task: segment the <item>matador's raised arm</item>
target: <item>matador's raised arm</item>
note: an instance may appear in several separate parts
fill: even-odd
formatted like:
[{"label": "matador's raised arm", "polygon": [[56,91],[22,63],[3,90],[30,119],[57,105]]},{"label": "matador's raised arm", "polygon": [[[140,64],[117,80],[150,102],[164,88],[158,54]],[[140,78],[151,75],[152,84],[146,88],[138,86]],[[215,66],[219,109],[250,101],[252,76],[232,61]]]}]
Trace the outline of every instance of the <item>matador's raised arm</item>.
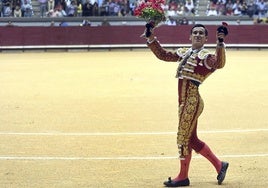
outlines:
[{"label": "matador's raised arm", "polygon": [[207,57],[207,65],[214,69],[219,69],[224,67],[225,65],[226,58],[225,53],[225,49],[224,38],[228,35],[228,31],[227,26],[229,25],[225,22],[222,22],[222,25],[217,28],[217,32],[216,36],[217,40],[217,45],[216,49],[215,56],[211,56]]},{"label": "matador's raised arm", "polygon": [[225,47],[224,43],[218,43],[216,49],[215,55],[212,55],[208,56],[206,62],[208,66],[214,69],[219,69],[224,67],[226,58],[225,53]]},{"label": "matador's raised arm", "polygon": [[177,62],[181,57],[177,55],[177,53],[176,52],[167,50],[162,47],[159,42],[158,42],[156,37],[152,37],[154,38],[149,38],[147,42],[147,44],[148,46],[158,59],[165,61],[173,62]]}]

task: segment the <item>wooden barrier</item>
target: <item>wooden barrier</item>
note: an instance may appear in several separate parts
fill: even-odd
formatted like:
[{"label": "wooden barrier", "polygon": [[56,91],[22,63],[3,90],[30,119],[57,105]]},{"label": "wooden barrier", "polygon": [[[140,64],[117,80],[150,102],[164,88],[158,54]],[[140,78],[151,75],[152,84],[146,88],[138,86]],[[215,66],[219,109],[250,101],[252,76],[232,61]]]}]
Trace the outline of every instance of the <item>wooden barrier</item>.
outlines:
[{"label": "wooden barrier", "polygon": [[[133,45],[145,44],[145,39],[139,37],[144,30],[144,26],[128,26],[84,27],[75,26],[63,27],[0,27],[0,46],[12,47],[27,46],[39,46],[64,45],[68,46],[73,45]],[[264,25],[229,25],[229,35],[226,40],[226,43],[231,44],[261,44],[259,45],[268,44],[268,39],[267,35],[268,31],[268,26]],[[155,32],[159,40],[163,44],[190,44],[189,37],[191,25],[187,25],[185,26],[162,26],[156,29]],[[215,33],[217,26],[208,25],[209,36],[207,44],[215,44]]]}]

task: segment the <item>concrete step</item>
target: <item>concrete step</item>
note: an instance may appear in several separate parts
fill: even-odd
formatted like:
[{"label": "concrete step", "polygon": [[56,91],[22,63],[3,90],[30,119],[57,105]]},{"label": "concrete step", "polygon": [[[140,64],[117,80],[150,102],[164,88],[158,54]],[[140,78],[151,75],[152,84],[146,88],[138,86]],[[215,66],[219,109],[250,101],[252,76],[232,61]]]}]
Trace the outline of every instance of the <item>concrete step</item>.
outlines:
[{"label": "concrete step", "polygon": [[199,6],[197,7],[199,16],[206,16],[206,12],[210,1],[206,0],[199,0]]},{"label": "concrete step", "polygon": [[38,0],[32,0],[32,5],[34,14],[33,17],[40,17],[40,2],[39,4]]}]

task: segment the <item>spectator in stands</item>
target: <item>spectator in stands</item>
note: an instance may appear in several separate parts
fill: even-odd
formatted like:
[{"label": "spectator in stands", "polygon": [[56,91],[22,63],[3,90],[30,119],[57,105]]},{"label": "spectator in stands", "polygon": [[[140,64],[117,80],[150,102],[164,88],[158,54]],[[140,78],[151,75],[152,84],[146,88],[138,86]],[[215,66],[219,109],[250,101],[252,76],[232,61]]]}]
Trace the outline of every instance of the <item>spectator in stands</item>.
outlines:
[{"label": "spectator in stands", "polygon": [[61,8],[61,10],[64,16],[67,16],[66,12],[67,8],[67,2],[64,0],[60,0],[58,1],[54,1],[58,3],[56,3],[57,6],[60,2]]},{"label": "spectator in stands", "polygon": [[118,16],[120,12],[121,8],[119,2],[115,1],[116,0],[112,0],[110,1],[108,7],[109,5],[109,10],[108,8],[109,12],[109,16]]},{"label": "spectator in stands", "polygon": [[59,0],[52,0],[54,1],[54,5],[53,9],[54,9],[56,5],[61,1]]},{"label": "spectator in stands", "polygon": [[170,2],[169,0],[168,8],[171,9],[176,9],[177,7],[177,2],[175,0],[171,0]]},{"label": "spectator in stands", "polygon": [[104,0],[101,5],[100,8],[100,16],[108,16],[109,14],[109,5],[107,0]]},{"label": "spectator in stands", "polygon": [[134,13],[135,5],[133,1],[131,4],[130,2],[129,9],[130,13],[128,14],[133,15],[134,15]]},{"label": "spectator in stands", "polygon": [[21,8],[23,17],[32,17],[33,13],[33,9],[32,7],[31,0],[22,0],[22,4]]},{"label": "spectator in stands", "polygon": [[17,6],[20,8],[21,6],[21,1],[19,0],[12,0],[12,16],[14,16],[14,12]]},{"label": "spectator in stands", "polygon": [[66,6],[68,7],[71,3],[72,0],[65,0]]},{"label": "spectator in stands", "polygon": [[47,9],[48,0],[38,0],[40,8],[40,17],[44,17],[46,15]]},{"label": "spectator in stands", "polygon": [[242,3],[241,5],[240,0],[236,0],[236,2],[234,4],[232,10],[233,8],[233,15],[236,16],[240,16],[241,15]]},{"label": "spectator in stands", "polygon": [[248,15],[248,7],[246,1],[244,1],[242,2],[241,13],[243,15]]},{"label": "spectator in stands", "polygon": [[219,0],[216,5],[216,8],[218,15],[226,15],[226,6],[225,8],[226,1],[224,0]]},{"label": "spectator in stands", "polygon": [[55,0],[48,0],[47,3],[47,11],[54,10],[55,4]]},{"label": "spectator in stands", "polygon": [[129,4],[129,0],[122,0],[120,4],[119,3],[120,7],[120,16],[124,16],[129,15],[130,11]]},{"label": "spectator in stands", "polygon": [[176,20],[170,16],[169,15],[165,23],[165,24],[169,26],[176,26],[177,24],[176,25]]},{"label": "spectator in stands", "polygon": [[173,17],[177,15],[177,8],[178,6],[176,1],[175,0],[171,0],[168,5],[168,10],[166,12],[167,16]]},{"label": "spectator in stands", "polygon": [[64,17],[63,13],[61,13],[66,11],[62,10],[60,12],[60,10],[56,8],[53,10],[51,10],[47,12],[47,17]]},{"label": "spectator in stands", "polygon": [[12,15],[12,11],[10,3],[8,2],[6,5],[5,3],[3,15],[5,17],[11,17]]},{"label": "spectator in stands", "polygon": [[81,0],[78,0],[77,3],[77,16],[80,17],[82,16],[82,10],[83,12],[82,8],[82,4]]},{"label": "spectator in stands", "polygon": [[225,5],[227,1],[225,0],[218,0],[217,2]]},{"label": "spectator in stands", "polygon": [[82,16],[92,16],[93,15],[92,10],[93,12],[93,6],[90,2],[90,0],[87,0],[85,4],[83,5],[82,10]]},{"label": "spectator in stands", "polygon": [[184,5],[182,3],[178,3],[176,14],[180,16],[184,15]]},{"label": "spectator in stands", "polygon": [[114,10],[116,5],[114,1],[112,1],[108,3],[108,8],[109,12],[108,10],[109,14],[107,15],[111,16],[115,16],[116,14]]},{"label": "spectator in stands", "polygon": [[53,9],[49,11],[48,10],[47,17],[63,17],[67,15],[65,11],[64,9],[63,11],[63,7],[61,2],[59,1],[57,1],[57,3],[54,9]]},{"label": "spectator in stands", "polygon": [[95,2],[93,3],[92,12],[92,16],[99,16],[99,7],[97,2]]},{"label": "spectator in stands", "polygon": [[12,15],[12,10],[11,6],[12,6],[11,0],[2,0],[2,13],[3,17],[11,17]]},{"label": "spectator in stands", "polygon": [[70,1],[72,2],[67,6],[67,12],[66,12],[68,17],[72,17],[76,16],[77,10],[77,6],[74,0]]},{"label": "spectator in stands", "polygon": [[22,14],[20,6],[17,5],[14,10],[13,15],[15,17],[22,17]]},{"label": "spectator in stands", "polygon": [[226,15],[228,16],[233,15],[233,5],[232,0],[228,0],[228,1],[225,6],[226,11]]},{"label": "spectator in stands", "polygon": [[255,2],[254,0],[251,0],[249,4],[246,6],[248,6],[247,13],[250,18],[254,17],[252,16],[257,16],[258,14],[258,6]]},{"label": "spectator in stands", "polygon": [[195,14],[195,8],[194,4],[192,0],[187,0],[185,6],[185,15],[187,16],[191,16],[189,15]]},{"label": "spectator in stands", "polygon": [[207,12],[207,16],[217,16],[218,14],[216,9],[216,5],[212,2],[210,2],[210,4],[209,8]]},{"label": "spectator in stands", "polygon": [[130,2],[132,1],[128,0],[125,0],[125,2],[124,6],[126,9],[126,14],[130,16],[132,15],[130,9]]},{"label": "spectator in stands", "polygon": [[264,18],[268,15],[265,14],[267,14],[268,6],[267,2],[264,2],[264,0],[260,0],[257,4],[258,5],[259,15],[258,14],[259,18]]},{"label": "spectator in stands", "polygon": [[188,25],[189,23],[188,19],[185,17],[181,18],[183,19],[179,19],[177,25]]},{"label": "spectator in stands", "polygon": [[177,15],[176,9],[177,7],[177,5],[175,9],[175,6],[171,6],[166,12],[166,15],[169,17],[173,17]]},{"label": "spectator in stands", "polygon": [[113,14],[110,16],[118,16],[120,11],[120,7],[119,2],[115,2],[114,5]]}]

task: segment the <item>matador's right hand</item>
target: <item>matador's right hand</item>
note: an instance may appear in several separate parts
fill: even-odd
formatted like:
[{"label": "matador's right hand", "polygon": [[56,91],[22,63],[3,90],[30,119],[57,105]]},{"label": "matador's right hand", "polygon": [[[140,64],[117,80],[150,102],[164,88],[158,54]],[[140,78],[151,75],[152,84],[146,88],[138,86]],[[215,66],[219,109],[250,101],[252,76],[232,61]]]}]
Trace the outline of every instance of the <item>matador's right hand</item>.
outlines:
[{"label": "matador's right hand", "polygon": [[154,22],[151,21],[151,22],[146,23],[145,28],[146,26],[144,33],[140,36],[145,38],[147,39],[150,39],[152,37],[153,33],[153,29],[155,26]]},{"label": "matador's right hand", "polygon": [[153,30],[154,26],[155,26],[153,22],[150,22],[146,24],[145,27],[146,27],[145,32],[145,37],[148,38],[152,35]]}]

